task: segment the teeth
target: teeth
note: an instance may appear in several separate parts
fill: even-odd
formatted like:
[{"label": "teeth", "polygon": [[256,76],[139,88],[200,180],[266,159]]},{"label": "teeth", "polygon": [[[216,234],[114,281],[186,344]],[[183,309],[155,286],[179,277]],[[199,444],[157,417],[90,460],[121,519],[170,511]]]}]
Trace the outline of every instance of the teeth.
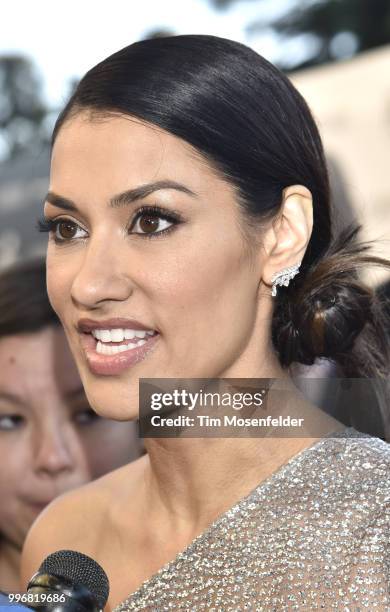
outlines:
[{"label": "teeth", "polygon": [[104,343],[113,342],[121,342],[124,340],[132,340],[135,338],[139,338],[143,339],[147,336],[151,336],[155,334],[154,330],[137,330],[116,328],[110,330],[100,329],[96,329],[92,331],[92,335],[98,340]]},{"label": "teeth", "polygon": [[123,331],[125,332],[124,333],[125,339],[130,339],[130,340],[134,338],[135,336],[135,330],[127,329]]},{"label": "teeth", "polygon": [[146,339],[141,339],[134,343],[117,345],[106,345],[102,342],[98,341],[96,348],[96,352],[101,354],[110,355],[114,355],[114,354],[134,349],[143,345],[146,343]]},{"label": "teeth", "polygon": [[145,330],[136,330],[135,332],[135,336],[139,338],[145,338],[146,332]]},{"label": "teeth", "polygon": [[100,340],[103,342],[110,342],[111,340],[111,334],[110,330],[100,330]]},{"label": "teeth", "polygon": [[124,340],[124,330],[122,329],[112,329],[111,331],[110,329],[111,341],[116,342],[120,342]]}]

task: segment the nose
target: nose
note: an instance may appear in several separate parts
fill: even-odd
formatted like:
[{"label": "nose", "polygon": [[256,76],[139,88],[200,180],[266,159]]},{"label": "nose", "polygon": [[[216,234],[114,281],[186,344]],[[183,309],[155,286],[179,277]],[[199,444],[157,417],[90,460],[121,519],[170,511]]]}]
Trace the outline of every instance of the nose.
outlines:
[{"label": "nose", "polygon": [[123,301],[129,298],[133,290],[133,283],[128,274],[128,265],[129,251],[123,252],[120,237],[114,244],[114,238],[106,236],[106,238],[90,238],[72,283],[71,292],[72,301],[77,305],[89,309],[97,308],[107,301]]},{"label": "nose", "polygon": [[72,440],[71,432],[68,432],[65,426],[58,423],[55,427],[46,425],[37,432],[34,456],[35,471],[55,476],[61,473],[75,471],[78,466],[77,448],[74,440]]}]

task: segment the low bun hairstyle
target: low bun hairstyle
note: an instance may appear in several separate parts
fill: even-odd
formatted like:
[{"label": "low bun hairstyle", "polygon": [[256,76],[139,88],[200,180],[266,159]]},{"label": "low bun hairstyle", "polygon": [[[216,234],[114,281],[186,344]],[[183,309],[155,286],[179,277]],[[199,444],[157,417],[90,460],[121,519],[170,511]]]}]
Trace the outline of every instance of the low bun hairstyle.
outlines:
[{"label": "low bun hairstyle", "polygon": [[390,359],[389,352],[389,342],[384,331],[386,327],[386,317],[382,301],[374,290],[362,283],[358,275],[359,269],[373,264],[390,268],[390,262],[368,254],[370,243],[359,243],[356,238],[362,226],[352,225],[343,230],[332,242],[322,257],[313,263],[300,283],[296,284],[290,292],[282,293],[274,313],[273,322],[273,331],[274,343],[279,346],[279,354],[282,365],[288,365],[293,362],[310,365],[319,357],[331,359],[338,363],[346,377],[363,377],[388,376]]},{"label": "low bun hairstyle", "polygon": [[305,185],[313,195],[313,231],[299,273],[288,287],[282,287],[276,296],[271,335],[282,365],[286,367],[295,362],[310,364],[318,357],[325,356],[338,362],[348,377],[389,376],[389,348],[383,332],[384,317],[379,300],[373,291],[359,280],[359,268],[374,264],[390,269],[390,261],[368,255],[369,245],[357,243],[359,226],[349,227],[337,237],[333,236],[328,173],[320,136],[307,104],[286,76],[257,53],[244,45],[227,39],[204,35],[184,35],[139,41],[115,53],[87,72],[59,117],[54,128],[52,145],[63,124],[81,111],[89,111],[91,118],[113,114],[127,115],[158,126],[192,145],[224,179],[234,186],[244,218],[251,224],[269,220],[276,216],[281,206],[283,189],[294,184]]}]

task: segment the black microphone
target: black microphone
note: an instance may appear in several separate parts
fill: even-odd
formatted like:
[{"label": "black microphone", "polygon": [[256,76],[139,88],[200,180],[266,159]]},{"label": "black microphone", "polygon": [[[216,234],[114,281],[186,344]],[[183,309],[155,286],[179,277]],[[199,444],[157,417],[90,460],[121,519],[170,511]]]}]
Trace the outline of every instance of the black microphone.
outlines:
[{"label": "black microphone", "polygon": [[60,550],[49,555],[42,563],[37,573],[32,577],[27,586],[27,599],[23,603],[29,607],[42,612],[98,612],[102,611],[107,601],[109,593],[109,582],[106,574],[102,567],[92,558],[82,553],[71,550]]}]

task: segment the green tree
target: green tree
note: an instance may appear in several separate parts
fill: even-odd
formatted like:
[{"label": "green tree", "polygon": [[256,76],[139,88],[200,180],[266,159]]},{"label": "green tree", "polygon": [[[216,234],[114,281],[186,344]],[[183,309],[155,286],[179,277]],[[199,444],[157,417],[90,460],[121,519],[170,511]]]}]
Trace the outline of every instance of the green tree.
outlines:
[{"label": "green tree", "polygon": [[[353,55],[354,53],[374,48],[390,42],[390,0],[302,0],[298,2],[286,2],[286,13],[269,23],[260,17],[264,0],[258,0],[259,8],[259,19],[248,25],[248,31],[252,33],[260,31],[265,27],[271,27],[277,33],[287,37],[308,34],[316,41],[315,50],[303,61],[292,66],[290,62],[278,62],[281,67],[289,66],[294,69],[318,64]],[[215,7],[222,9],[239,0],[211,0]]]},{"label": "green tree", "polygon": [[45,139],[45,130],[44,121],[48,111],[42,99],[41,84],[29,59],[18,55],[0,56],[0,137],[5,157],[13,157],[18,153],[31,145],[35,146]]}]

